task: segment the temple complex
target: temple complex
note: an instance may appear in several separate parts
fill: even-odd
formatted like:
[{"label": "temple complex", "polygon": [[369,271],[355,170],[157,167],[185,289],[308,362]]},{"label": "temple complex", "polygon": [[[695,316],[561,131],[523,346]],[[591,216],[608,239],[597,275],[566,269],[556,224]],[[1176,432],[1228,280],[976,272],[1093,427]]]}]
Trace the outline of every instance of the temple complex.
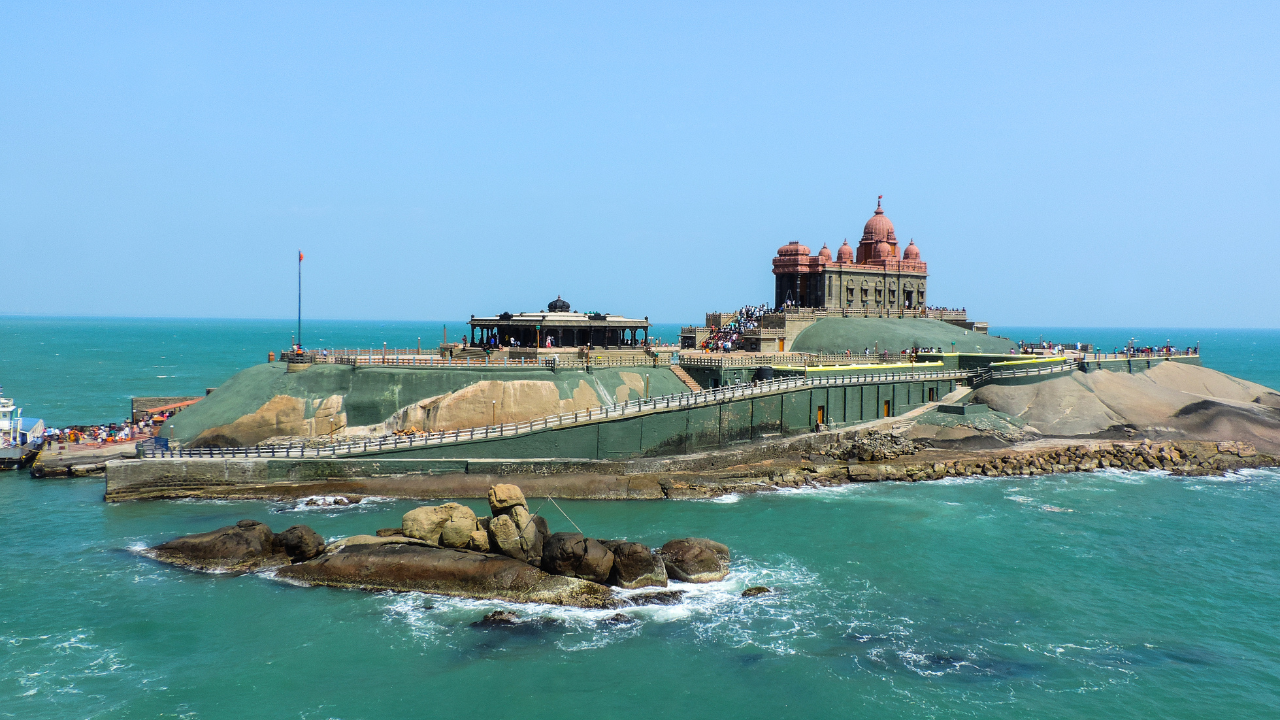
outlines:
[{"label": "temple complex", "polygon": [[[899,331],[910,328],[910,346],[961,348],[967,346],[967,333],[987,334],[987,323],[969,321],[966,310],[930,307],[926,304],[928,269],[914,240],[901,249],[895,230],[878,199],[873,215],[866,223],[856,248],[845,241],[834,255],[825,243],[816,255],[797,240],[781,247],[772,261],[775,290],[773,307],[749,307],[734,313],[709,312],[704,326],[682,328],[681,347],[756,352],[825,352],[853,349],[856,344],[872,349],[892,346],[906,340]],[[822,332],[810,333],[808,342],[799,340],[802,333],[821,321],[838,318],[845,321],[834,336],[832,324]],[[933,321],[900,326],[877,324],[892,319]],[[953,338],[945,325],[962,330],[960,338]],[[981,343],[973,341],[971,349],[976,350]],[[831,336],[817,343],[818,336]]]},{"label": "temple complex", "polygon": [[483,317],[471,316],[471,345],[539,348],[570,347],[614,348],[639,348],[647,343],[650,324],[647,317],[641,320],[603,313],[586,313],[571,311],[570,304],[559,297],[548,304],[546,312],[516,313],[505,312],[497,316]]},{"label": "temple complex", "polygon": [[773,261],[775,280],[775,307],[851,309],[866,317],[905,316],[925,307],[927,265],[921,258],[920,250],[912,240],[900,253],[893,223],[886,217],[879,201],[873,215],[867,222],[856,250],[845,241],[834,257],[825,243],[817,255],[811,255],[809,248],[795,241],[781,247]]}]

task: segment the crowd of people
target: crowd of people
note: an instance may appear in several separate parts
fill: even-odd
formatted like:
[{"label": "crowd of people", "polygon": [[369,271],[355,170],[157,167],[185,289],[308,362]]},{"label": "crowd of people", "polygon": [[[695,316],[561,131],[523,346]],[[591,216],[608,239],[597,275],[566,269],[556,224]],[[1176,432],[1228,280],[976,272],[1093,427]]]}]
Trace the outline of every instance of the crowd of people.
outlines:
[{"label": "crowd of people", "polygon": [[172,412],[163,412],[138,423],[110,423],[94,425],[75,425],[62,428],[46,428],[43,439],[45,443],[94,444],[101,445],[114,443],[135,442],[156,436],[164,422],[171,416]]},{"label": "crowd of people", "polygon": [[700,344],[702,349],[709,352],[731,352],[741,348],[743,332],[760,327],[760,318],[771,311],[770,305],[764,303],[757,305],[746,305],[736,311],[734,319],[714,329],[710,336]]}]

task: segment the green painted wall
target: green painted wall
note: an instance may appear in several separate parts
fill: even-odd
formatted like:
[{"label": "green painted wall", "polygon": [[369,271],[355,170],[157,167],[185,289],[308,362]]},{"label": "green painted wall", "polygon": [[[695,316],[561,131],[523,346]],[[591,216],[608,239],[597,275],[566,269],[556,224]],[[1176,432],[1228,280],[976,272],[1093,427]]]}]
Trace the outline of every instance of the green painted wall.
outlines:
[{"label": "green painted wall", "polygon": [[354,459],[380,457],[403,459],[506,459],[561,458],[603,460],[690,453],[748,442],[769,435],[792,435],[814,431],[821,406],[828,426],[838,428],[884,417],[884,403],[888,401],[891,415],[899,415],[921,405],[931,387],[939,398],[956,388],[955,380],[926,382],[794,389],[751,398],[731,400],[709,406],[673,409],[573,426],[432,446],[381,451],[349,457]]},{"label": "green painted wall", "polygon": [[[284,363],[266,363],[249,368],[231,377],[206,398],[174,416],[168,423],[176,440],[187,443],[207,429],[229,424],[243,416],[252,414],[279,394],[313,401],[341,394],[348,425],[357,426],[382,422],[405,406],[426,398],[450,393],[484,380],[510,381],[519,380],[550,381],[555,383],[562,399],[570,398],[583,379],[595,390],[603,405],[615,402],[614,392],[623,382],[619,373],[630,372],[649,376],[651,397],[687,392],[688,388],[666,367],[640,366],[596,369],[592,370],[506,367],[499,365],[439,368],[352,367],[345,365],[316,364],[302,372],[286,373]],[[307,402],[307,417],[314,416],[314,406]]]}]

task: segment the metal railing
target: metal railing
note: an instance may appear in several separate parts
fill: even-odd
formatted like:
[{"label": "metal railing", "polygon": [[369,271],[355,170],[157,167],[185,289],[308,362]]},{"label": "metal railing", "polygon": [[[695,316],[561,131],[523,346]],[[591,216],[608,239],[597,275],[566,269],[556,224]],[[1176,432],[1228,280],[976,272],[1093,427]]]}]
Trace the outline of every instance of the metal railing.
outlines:
[{"label": "metal railing", "polygon": [[932,380],[962,380],[972,376],[974,371],[947,370],[920,372],[900,372],[780,379],[630,401],[514,423],[506,423],[446,431],[376,437],[309,448],[305,443],[232,448],[204,448],[165,450],[143,448],[142,458],[320,458],[397,450],[516,435],[546,429],[713,404],[807,387],[849,386]]},{"label": "metal railing", "polygon": [[442,358],[434,355],[408,356],[376,351],[372,353],[359,354],[325,355],[317,353],[290,353],[281,359],[291,363],[342,364],[358,367],[462,368],[495,367],[562,368],[642,367],[657,367],[669,365],[669,356],[643,354],[633,358],[600,357],[596,358],[566,358],[562,355],[549,355],[531,358],[494,357],[490,355],[474,357]]},{"label": "metal railing", "polygon": [[1073,360],[1068,361],[1064,359],[1063,363],[1051,364],[1045,364],[1034,367],[993,370],[988,367],[976,372],[972,377],[972,386],[976,387],[998,379],[1043,375],[1076,371],[1080,369],[1080,364]]}]

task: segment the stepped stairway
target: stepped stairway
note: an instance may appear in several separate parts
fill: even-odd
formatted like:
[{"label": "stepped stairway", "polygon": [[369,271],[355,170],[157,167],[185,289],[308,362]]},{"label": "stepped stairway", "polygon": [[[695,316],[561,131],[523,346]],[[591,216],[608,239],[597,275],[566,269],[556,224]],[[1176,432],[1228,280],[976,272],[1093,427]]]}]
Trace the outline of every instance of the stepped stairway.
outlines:
[{"label": "stepped stairway", "polygon": [[701,392],[702,388],[685,370],[678,365],[671,365],[670,368],[675,375],[693,392]]}]

